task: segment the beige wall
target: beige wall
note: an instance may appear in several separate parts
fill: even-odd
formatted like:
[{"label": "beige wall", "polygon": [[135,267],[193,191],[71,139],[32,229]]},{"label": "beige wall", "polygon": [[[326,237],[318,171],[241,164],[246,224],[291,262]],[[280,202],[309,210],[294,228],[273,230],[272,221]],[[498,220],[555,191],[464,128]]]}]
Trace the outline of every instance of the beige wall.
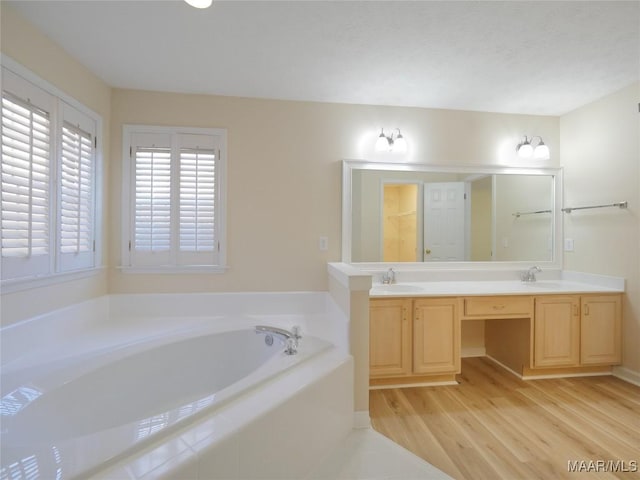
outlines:
[{"label": "beige wall", "polygon": [[[228,128],[228,272],[221,275],[151,275],[125,274],[115,268],[111,270],[110,287],[113,292],[141,292],[327,290],[326,261],[340,261],[341,187],[341,159],[352,158],[411,160],[444,165],[514,164],[515,156],[514,146],[523,132],[535,132],[543,136],[552,149],[558,147],[558,118],[409,108],[327,104],[122,90],[114,90],[112,108],[111,216],[110,233],[112,268],[120,259],[121,136],[123,124],[149,124]],[[410,151],[406,157],[373,153],[373,146],[381,125],[400,127],[409,143]],[[329,236],[329,251],[318,251],[319,236]]]},{"label": "beige wall", "polygon": [[626,297],[623,308],[623,366],[640,374],[640,237],[640,117],[638,113],[638,102],[640,98],[640,82],[574,111],[561,117],[560,124],[562,165],[564,169],[564,203],[565,207],[605,204],[627,200],[630,206],[626,211],[616,208],[576,211],[564,215],[564,237],[574,239],[574,252],[564,252],[564,269],[601,274],[619,276],[626,278]]},{"label": "beige wall", "polygon": [[[640,85],[635,85],[559,118],[410,108],[324,104],[176,94],[111,89],[3,3],[1,10],[1,51],[100,114],[103,118],[104,188],[104,252],[109,278],[104,275],[1,296],[3,324],[108,292],[274,291],[327,289],[326,261],[340,260],[341,159],[398,160],[443,165],[519,165],[513,147],[523,134],[543,136],[551,151],[552,159],[541,166],[560,166],[560,157],[565,171],[565,206],[628,200],[630,209],[577,212],[565,216],[566,237],[575,239],[575,252],[565,254],[566,269],[622,276],[628,280],[624,314],[624,366],[640,373],[640,238],[638,220],[640,182],[637,105]],[[124,123],[228,128],[228,242],[229,273],[222,275],[124,275],[116,268],[120,261],[121,132]],[[406,156],[373,153],[373,145],[380,128],[401,128],[410,146]],[[318,250],[318,237],[329,236],[329,252]]]},{"label": "beige wall", "polygon": [[[103,128],[99,138],[103,139],[103,159],[105,170],[110,157],[109,146],[109,133],[111,98],[111,89],[103,82],[11,9],[4,2],[1,7],[0,46],[2,53],[21,64],[40,77],[101,115],[103,120]],[[63,283],[48,287],[37,288],[11,294],[2,293],[2,325],[107,293],[107,274],[103,272],[90,278]],[[106,174],[102,183],[105,198],[108,198]],[[101,242],[106,246],[107,238],[106,227]],[[105,202],[104,219],[108,217],[108,202]],[[108,259],[104,257],[103,262],[108,264]]]}]

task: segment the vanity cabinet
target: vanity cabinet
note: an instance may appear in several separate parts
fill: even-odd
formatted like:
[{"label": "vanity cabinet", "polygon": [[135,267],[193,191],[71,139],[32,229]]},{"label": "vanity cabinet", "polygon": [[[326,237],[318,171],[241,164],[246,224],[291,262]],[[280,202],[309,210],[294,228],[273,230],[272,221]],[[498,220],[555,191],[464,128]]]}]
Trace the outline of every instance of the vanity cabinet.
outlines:
[{"label": "vanity cabinet", "polygon": [[621,295],[604,295],[562,296],[550,295],[536,297],[535,302],[534,329],[534,352],[533,367],[570,367],[618,364],[621,360]]},{"label": "vanity cabinet", "polygon": [[571,296],[551,296],[536,297],[535,301],[534,324],[534,354],[533,367],[578,366],[580,361],[580,304],[579,297]]},{"label": "vanity cabinet", "polygon": [[371,379],[405,377],[404,382],[425,379],[421,377],[437,374],[454,374],[460,371],[460,300],[455,298],[426,298],[370,299],[370,375]]},{"label": "vanity cabinet", "polygon": [[371,299],[370,304],[370,338],[369,345],[370,377],[403,376],[411,373],[411,326],[410,318],[413,300],[404,298],[390,298],[388,299]]},{"label": "vanity cabinet", "polygon": [[461,342],[462,324],[479,320],[484,321],[485,354],[495,361],[524,378],[531,376],[610,372],[612,366],[621,362],[621,309],[622,295],[617,293],[509,295],[371,298],[370,306],[370,385],[385,386],[450,383],[461,370]]},{"label": "vanity cabinet", "polygon": [[413,337],[413,374],[431,374],[454,373],[460,372],[460,346],[461,334],[460,329],[459,302],[457,298],[424,298],[414,300]]},{"label": "vanity cabinet", "polygon": [[619,364],[621,360],[621,328],[622,318],[621,295],[593,295],[581,297],[580,344],[580,364],[585,365],[604,365]]},{"label": "vanity cabinet", "polygon": [[464,316],[468,318],[478,317],[483,319],[490,318],[503,318],[530,317],[532,309],[532,298],[529,296],[518,296],[486,296],[470,297],[464,298]]}]

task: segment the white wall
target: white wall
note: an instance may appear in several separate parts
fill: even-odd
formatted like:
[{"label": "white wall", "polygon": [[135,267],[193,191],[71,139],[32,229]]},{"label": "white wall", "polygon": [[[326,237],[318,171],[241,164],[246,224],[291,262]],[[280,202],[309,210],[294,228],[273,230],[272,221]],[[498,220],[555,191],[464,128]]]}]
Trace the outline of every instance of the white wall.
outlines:
[{"label": "white wall", "polygon": [[495,184],[496,246],[495,259],[499,261],[551,261],[553,257],[553,247],[552,243],[553,229],[553,216],[549,213],[544,213],[531,215],[513,216],[517,212],[530,212],[553,209],[552,193],[553,189],[553,179],[548,176],[529,177],[523,178],[519,176],[497,175]]},{"label": "white wall", "polygon": [[612,203],[626,200],[630,204],[626,210],[616,208],[576,211],[564,215],[564,237],[574,239],[574,252],[564,252],[564,269],[618,276],[626,278],[626,293],[623,308],[623,366],[640,374],[640,237],[640,115],[638,111],[638,103],[640,99],[640,82],[567,114],[560,118],[561,160],[564,171],[564,207],[573,207]]},{"label": "white wall", "polygon": [[[103,120],[103,130],[97,134],[103,143],[103,155],[105,163],[109,160],[109,134],[111,98],[111,89],[102,81],[26,21],[10,7],[3,3],[1,9],[0,48],[3,55],[7,55],[27,68],[40,77],[101,115]],[[107,290],[107,276],[105,270],[92,277],[19,292],[2,294],[1,316],[3,325],[10,323],[74,303],[105,294]],[[102,179],[102,188],[108,198],[106,175]],[[106,245],[108,236],[103,224],[102,244]],[[102,212],[105,219],[109,216],[107,200]],[[103,262],[108,263],[106,247]]]}]

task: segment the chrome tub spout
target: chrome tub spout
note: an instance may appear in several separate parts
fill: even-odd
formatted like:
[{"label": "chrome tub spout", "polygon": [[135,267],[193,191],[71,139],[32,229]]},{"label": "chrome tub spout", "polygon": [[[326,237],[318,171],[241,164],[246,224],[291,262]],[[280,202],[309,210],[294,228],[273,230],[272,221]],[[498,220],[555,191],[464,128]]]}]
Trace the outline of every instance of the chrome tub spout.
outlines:
[{"label": "chrome tub spout", "polygon": [[300,328],[297,326],[292,327],[291,331],[277,327],[262,325],[257,325],[255,328],[256,333],[260,334],[280,336],[284,340],[286,345],[285,352],[288,355],[293,355],[297,353],[298,345],[298,341],[301,337],[300,332]]}]

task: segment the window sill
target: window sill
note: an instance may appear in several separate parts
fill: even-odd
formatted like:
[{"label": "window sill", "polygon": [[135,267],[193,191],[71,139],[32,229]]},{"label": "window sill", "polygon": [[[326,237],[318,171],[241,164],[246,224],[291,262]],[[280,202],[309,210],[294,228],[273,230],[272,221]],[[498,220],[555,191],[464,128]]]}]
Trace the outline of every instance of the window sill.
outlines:
[{"label": "window sill", "polygon": [[1,283],[2,294],[9,293],[13,293],[26,290],[45,287],[62,283],[95,276],[103,272],[106,268],[103,266],[89,269],[78,270],[70,272],[58,273],[45,276],[28,277],[12,280],[3,280]]},{"label": "window sill", "polygon": [[119,266],[118,268],[122,273],[129,274],[221,274],[226,272],[230,268],[227,266],[217,266],[195,265],[190,266]]}]

